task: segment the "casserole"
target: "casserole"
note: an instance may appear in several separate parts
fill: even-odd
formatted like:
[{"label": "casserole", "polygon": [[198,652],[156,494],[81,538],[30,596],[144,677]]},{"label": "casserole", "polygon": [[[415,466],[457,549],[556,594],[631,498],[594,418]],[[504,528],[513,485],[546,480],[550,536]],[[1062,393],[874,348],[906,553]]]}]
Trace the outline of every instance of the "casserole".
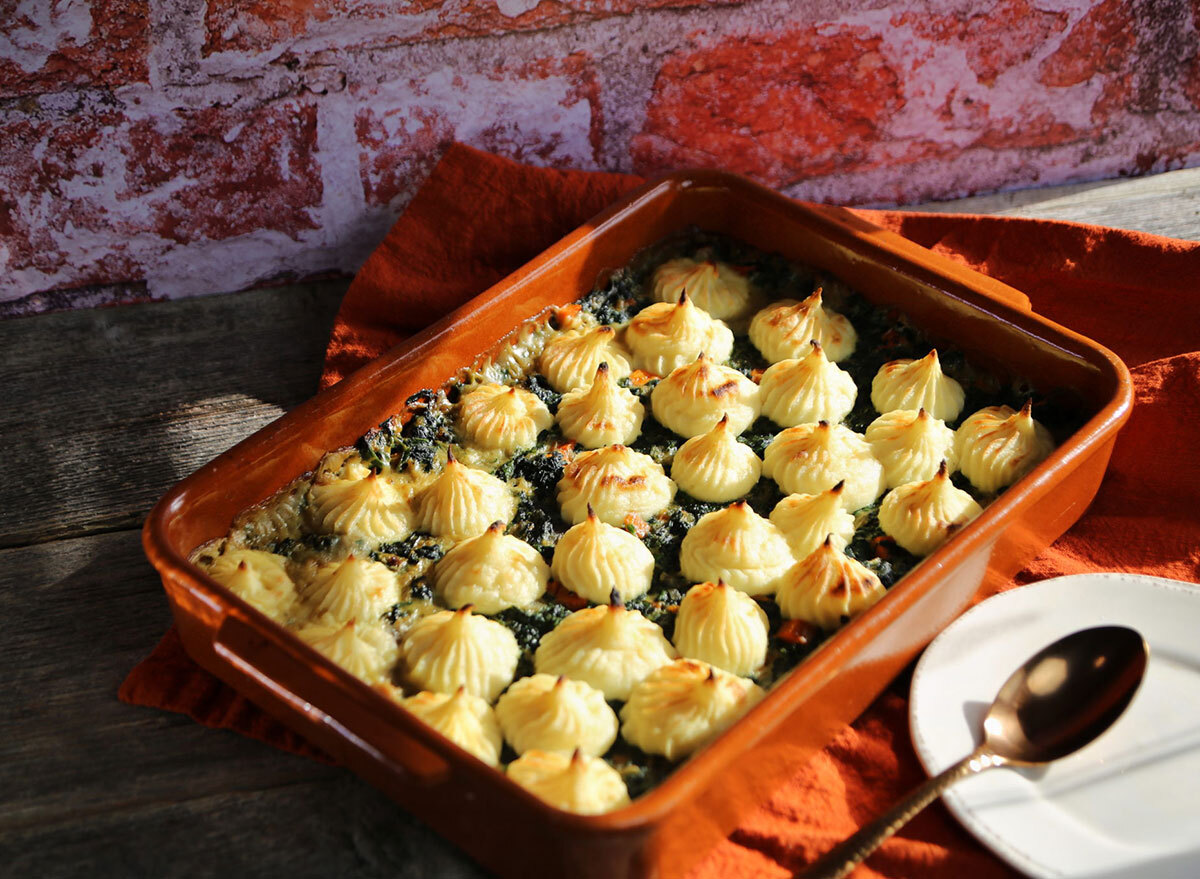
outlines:
[{"label": "casserole", "polygon": [[[857,715],[937,631],[966,606],[981,585],[997,586],[1078,518],[1098,486],[1118,427],[1128,415],[1131,393],[1126,369],[1107,350],[1029,313],[1021,295],[833,208],[805,207],[727,174],[697,173],[670,176],[642,188],[455,313],[231,450],[174,488],[152,512],[145,529],[146,550],[161,573],[186,647],[196,660],[379,786],[495,871],[510,876],[537,870],[598,875],[679,875],[843,724]],[[677,770],[663,785],[618,811],[587,817],[556,811],[484,766],[246,605],[185,561],[192,548],[225,532],[234,515],[313,467],[326,449],[349,445],[423,387],[439,385],[527,317],[585,294],[605,272],[626,264],[642,248],[693,223],[835,275],[878,305],[900,308],[928,335],[951,339],[984,368],[1036,377],[1042,389],[1070,389],[1083,425],[1035,470],[998,498],[978,519],[891,590],[886,599],[833,637],[722,738]],[[522,831],[539,843],[516,850],[510,842]]]}]

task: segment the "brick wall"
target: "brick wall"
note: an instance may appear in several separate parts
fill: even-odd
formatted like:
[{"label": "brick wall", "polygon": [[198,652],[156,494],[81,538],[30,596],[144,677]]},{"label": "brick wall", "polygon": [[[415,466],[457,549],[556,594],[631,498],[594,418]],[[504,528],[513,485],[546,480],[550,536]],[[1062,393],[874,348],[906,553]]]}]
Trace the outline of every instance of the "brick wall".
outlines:
[{"label": "brick wall", "polygon": [[732,167],[797,197],[845,203],[910,203],[1002,189],[1153,172],[1200,162],[1200,0],[877,0],[852,11],[834,0],[127,0],[0,0],[0,304],[7,312],[238,289],[272,280],[354,270],[402,209],[447,144],[454,139],[543,165],[652,172],[692,165]]}]

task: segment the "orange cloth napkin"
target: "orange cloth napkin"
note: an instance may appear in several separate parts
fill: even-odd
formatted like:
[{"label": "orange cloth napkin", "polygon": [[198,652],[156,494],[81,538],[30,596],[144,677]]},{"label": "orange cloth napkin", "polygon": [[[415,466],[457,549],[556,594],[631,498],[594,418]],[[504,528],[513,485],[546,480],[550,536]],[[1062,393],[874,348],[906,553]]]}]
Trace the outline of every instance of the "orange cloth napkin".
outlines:
[{"label": "orange cloth napkin", "polygon": [[[1036,311],[1112,348],[1133,370],[1137,396],[1133,416],[1120,436],[1105,483],[1084,518],[1015,579],[1017,583],[1085,571],[1118,570],[1200,581],[1200,471],[1195,427],[1200,409],[1200,245],[1140,233],[1068,223],[980,216],[860,211],[863,217],[1027,292]],[[322,386],[327,386],[496,282],[642,181],[630,176],[530,168],[458,145],[453,147],[357,276],[341,308],[330,342]],[[695,877],[785,877],[846,836],[924,777],[907,734],[907,680],[903,676],[859,719],[807,765],[698,866]],[[320,757],[319,752],[190,662],[172,628],[151,656],[130,673],[119,694],[127,702],[183,712],[208,725],[237,730],[288,750]],[[1017,875],[968,836],[938,803],[887,842],[856,875],[866,877],[1004,877]]]}]

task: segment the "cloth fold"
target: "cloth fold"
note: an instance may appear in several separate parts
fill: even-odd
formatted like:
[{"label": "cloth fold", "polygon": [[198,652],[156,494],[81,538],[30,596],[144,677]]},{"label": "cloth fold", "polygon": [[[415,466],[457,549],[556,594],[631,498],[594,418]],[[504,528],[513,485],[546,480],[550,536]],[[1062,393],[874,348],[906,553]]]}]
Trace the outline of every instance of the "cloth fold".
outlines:
[{"label": "cloth fold", "polygon": [[[1118,441],[1101,493],[1078,524],[1017,576],[1012,585],[1069,573],[1116,569],[1194,581],[1200,579],[1200,467],[1196,467],[1194,429],[1200,404],[1200,245],[1141,233],[1062,222],[997,217],[860,210],[860,216],[1026,292],[1036,311],[1111,348],[1131,367],[1137,391],[1134,412]],[[490,286],[642,181],[627,175],[537,169],[455,144],[361,270],[346,295],[330,340],[321,387],[327,386]],[[695,877],[770,877],[790,875],[924,778],[907,733],[907,677],[902,675],[872,706],[699,864]],[[232,729],[293,752],[329,759],[191,662],[173,629],[121,686],[120,697],[128,702],[182,712],[209,726]],[[864,877],[996,877],[1017,875],[978,844],[937,804],[908,825],[855,874]]]}]

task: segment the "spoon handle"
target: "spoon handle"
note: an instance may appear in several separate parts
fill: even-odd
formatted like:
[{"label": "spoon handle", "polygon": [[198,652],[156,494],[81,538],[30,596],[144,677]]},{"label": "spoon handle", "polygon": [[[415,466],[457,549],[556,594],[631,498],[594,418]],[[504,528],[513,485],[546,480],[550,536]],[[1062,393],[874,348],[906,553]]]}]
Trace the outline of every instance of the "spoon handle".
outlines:
[{"label": "spoon handle", "polygon": [[1004,759],[994,754],[982,744],[974,752],[923,783],[878,817],[821,857],[800,875],[803,879],[839,879],[849,873],[886,840],[957,780],[1006,763]]}]

